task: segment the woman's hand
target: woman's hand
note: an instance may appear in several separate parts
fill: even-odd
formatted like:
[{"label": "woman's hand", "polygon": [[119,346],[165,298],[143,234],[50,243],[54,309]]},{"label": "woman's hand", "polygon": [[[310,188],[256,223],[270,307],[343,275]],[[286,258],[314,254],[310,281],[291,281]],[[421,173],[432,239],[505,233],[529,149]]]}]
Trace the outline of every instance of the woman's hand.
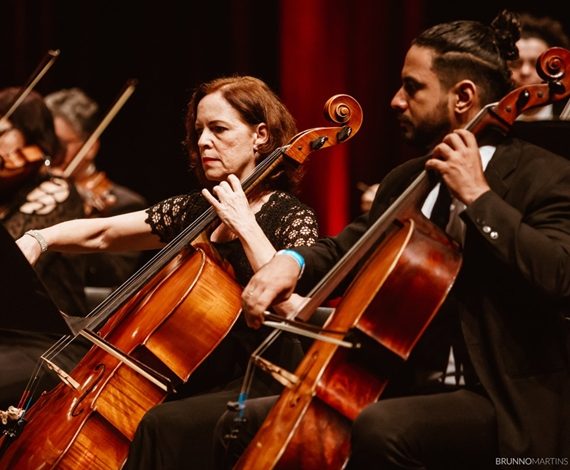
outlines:
[{"label": "woman's hand", "polygon": [[23,236],[16,240],[16,243],[28,261],[32,266],[36,263],[42,253],[40,245],[38,241],[30,235],[24,234]]},{"label": "woman's hand", "polygon": [[202,194],[213,207],[221,220],[231,231],[241,238],[256,224],[255,215],[251,209],[247,198],[241,186],[239,179],[234,175],[229,175],[227,181],[223,181],[216,185],[212,190],[216,197],[206,189],[202,189]]}]

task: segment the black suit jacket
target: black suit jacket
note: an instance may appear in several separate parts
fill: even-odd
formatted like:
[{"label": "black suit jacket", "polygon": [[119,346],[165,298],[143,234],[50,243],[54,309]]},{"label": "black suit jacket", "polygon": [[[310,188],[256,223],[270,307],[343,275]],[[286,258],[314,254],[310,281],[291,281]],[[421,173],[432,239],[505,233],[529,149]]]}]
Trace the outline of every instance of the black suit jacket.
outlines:
[{"label": "black suit jacket", "polygon": [[[531,144],[513,138],[499,145],[485,173],[491,189],[468,207],[462,214],[466,227],[462,268],[446,303],[453,305],[459,318],[464,341],[476,374],[496,408],[499,443],[501,456],[541,457],[570,457],[570,381],[563,311],[570,312],[570,162]],[[370,213],[362,215],[336,237],[321,240],[315,246],[296,249],[305,257],[306,267],[300,286],[305,291],[323,276],[422,170],[425,160],[416,158],[394,169],[381,184]]]}]

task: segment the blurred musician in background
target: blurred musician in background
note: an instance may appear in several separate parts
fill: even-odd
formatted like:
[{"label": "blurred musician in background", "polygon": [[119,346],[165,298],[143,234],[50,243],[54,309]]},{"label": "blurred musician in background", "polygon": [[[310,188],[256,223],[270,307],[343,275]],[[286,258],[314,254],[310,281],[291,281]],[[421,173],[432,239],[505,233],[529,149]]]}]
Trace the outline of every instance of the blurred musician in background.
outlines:
[{"label": "blurred musician in background", "polygon": [[[516,44],[519,54],[519,58],[509,62],[513,81],[516,87],[541,83],[545,81],[538,75],[536,67],[537,60],[541,54],[551,47],[557,47],[570,48],[570,41],[560,22],[549,17],[538,17],[522,12],[519,16],[521,24],[521,37]],[[531,110],[519,116],[519,120],[550,120],[558,118],[567,100]]]},{"label": "blurred musician in background", "polygon": [[[14,239],[19,238],[30,231],[84,215],[82,201],[74,185],[64,178],[51,175],[44,161],[57,166],[63,157],[54,129],[53,118],[41,95],[32,91],[8,118],[1,121],[0,138],[0,154],[3,164],[0,170],[0,221]],[[10,316],[34,316],[40,312],[12,311],[3,311],[3,317],[0,321],[0,409],[15,405],[34,369],[38,359],[58,338],[56,334],[25,331],[15,331],[8,328]],[[87,310],[84,288],[85,267],[79,256],[71,254],[50,253],[34,266],[37,273],[58,308],[71,315],[82,316]],[[37,152],[40,159],[28,165],[30,169],[16,185],[12,184],[13,176],[7,171],[8,160]],[[17,88],[8,88],[0,91],[0,115],[4,116],[22,91]],[[81,345],[70,349],[61,356],[61,365],[71,367],[85,350]],[[2,266],[3,276],[10,275],[11,266]],[[56,383],[49,378],[47,383]]]},{"label": "blurred musician in background", "polygon": [[[89,217],[111,216],[143,209],[147,207],[147,202],[141,195],[108,179],[105,174],[97,169],[95,160],[100,149],[100,142],[97,138],[86,151],[85,156],[72,173],[71,177],[83,199],[85,212]],[[96,129],[101,119],[98,104],[78,88],[58,90],[46,96],[44,100],[54,116],[55,131],[63,149],[64,157],[58,168],[63,172],[74,159]],[[87,265],[86,278],[88,307],[92,308],[116,287],[124,282],[141,264],[141,254],[136,252],[124,252],[122,253],[101,253],[84,255]]]}]

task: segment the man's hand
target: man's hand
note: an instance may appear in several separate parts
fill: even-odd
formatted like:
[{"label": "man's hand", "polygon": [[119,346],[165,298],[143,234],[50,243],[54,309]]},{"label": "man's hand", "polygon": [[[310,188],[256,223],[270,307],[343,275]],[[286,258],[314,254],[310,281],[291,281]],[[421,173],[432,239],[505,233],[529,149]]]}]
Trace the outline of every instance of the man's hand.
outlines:
[{"label": "man's hand", "polygon": [[491,190],[484,175],[478,146],[475,136],[467,130],[459,129],[447,135],[441,143],[435,147],[431,157],[426,163],[426,169],[431,169],[438,172],[454,197],[458,199],[467,206],[484,193]]},{"label": "man's hand", "polygon": [[296,285],[300,270],[299,264],[294,259],[289,256],[283,255],[276,255],[254,275],[244,289],[242,295],[242,306],[246,321],[249,326],[256,329],[262,325],[264,314],[268,307],[274,303],[283,301],[289,299]]}]

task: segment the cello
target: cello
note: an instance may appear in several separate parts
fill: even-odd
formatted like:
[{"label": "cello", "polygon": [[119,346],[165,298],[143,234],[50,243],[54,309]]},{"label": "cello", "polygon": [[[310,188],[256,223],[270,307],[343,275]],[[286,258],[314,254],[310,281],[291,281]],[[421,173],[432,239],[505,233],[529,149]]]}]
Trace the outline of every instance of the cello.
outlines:
[{"label": "cello", "polygon": [[[66,318],[73,332],[92,341],[95,345],[70,374],[58,369],[52,358],[56,350],[44,354],[42,361],[59,374],[63,383],[44,395],[19,418],[26,421],[24,427],[14,426],[4,437],[5,450],[0,461],[0,468],[94,468],[119,469],[126,458],[129,444],[139,420],[149,408],[161,402],[178,383],[184,382],[224,337],[239,317],[241,289],[230,275],[217,266],[197,240],[217,219],[212,208],[206,211],[101,304],[86,319]],[[310,129],[295,136],[286,146],[278,148],[261,162],[242,184],[249,194],[260,181],[282,163],[302,164],[308,155],[314,151],[347,141],[359,130],[362,120],[361,108],[354,99],[345,95],[336,95],[327,102],[324,113],[339,126]],[[104,321],[104,325],[98,332],[94,332]]]},{"label": "cello", "polygon": [[[258,356],[252,357],[252,362],[278,376],[286,388],[270,411],[260,429],[237,463],[236,469],[257,469],[287,468],[296,469],[342,469],[349,458],[351,423],[365,407],[381,398],[393,370],[407,360],[415,345],[444,301],[455,280],[461,264],[460,247],[420,213],[421,205],[434,184],[427,172],[423,171],[369,229],[357,243],[312,291],[297,314],[305,319],[321,304],[338,284],[361,260],[365,262],[327,324],[320,341],[316,341],[294,373],[282,371]],[[492,132],[507,133],[519,113],[570,96],[570,51],[560,48],[551,48],[540,57],[539,65],[547,82],[514,90],[497,103],[493,103],[482,109],[469,126],[481,145]],[[293,330],[286,322],[282,329]],[[237,410],[244,405],[239,401]],[[265,342],[258,350],[268,346]]]}]

